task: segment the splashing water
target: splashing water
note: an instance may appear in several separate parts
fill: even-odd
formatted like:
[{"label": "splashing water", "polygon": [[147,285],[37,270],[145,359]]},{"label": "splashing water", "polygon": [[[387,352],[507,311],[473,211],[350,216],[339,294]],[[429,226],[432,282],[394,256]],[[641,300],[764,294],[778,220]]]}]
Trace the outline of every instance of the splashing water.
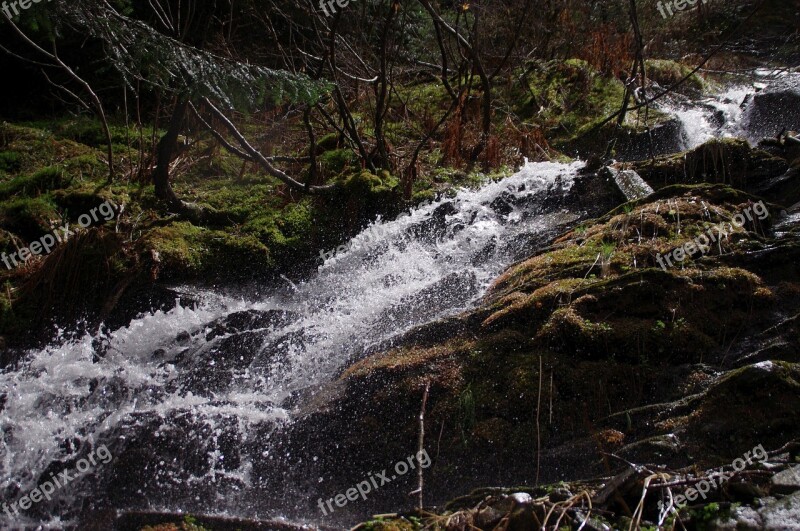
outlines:
[{"label": "splashing water", "polygon": [[757,131],[752,131],[746,122],[746,110],[753,95],[771,85],[800,85],[800,72],[758,69],[749,73],[750,81],[729,86],[718,93],[700,100],[666,99],[658,104],[659,110],[676,117],[681,124],[683,145],[681,149],[692,149],[713,138],[745,138],[752,146],[762,140]]},{"label": "splashing water", "polygon": [[[206,463],[200,476],[188,473],[174,480],[188,485],[229,480],[245,491],[250,484],[250,462],[224,463],[220,440],[223,426],[233,424],[244,446],[260,424],[289,422],[303,392],[333,379],[347,364],[413,327],[470,308],[503,269],[582,215],[561,204],[582,164],[529,163],[511,177],[421,207],[391,222],[377,221],[353,239],[346,251],[324,261],[315,277],[260,300],[242,300],[211,293],[204,294],[200,305],[147,315],[114,332],[59,342],[39,351],[30,351],[21,366],[0,375],[0,425],[4,434],[0,447],[0,494],[4,503],[14,502],[38,485],[53,463],[72,463],[91,447],[130,436],[125,428],[156,419],[155,435],[167,429],[157,421],[185,412],[209,429],[208,448],[201,448]],[[225,344],[243,338],[226,330],[214,332],[214,321],[243,312],[283,316],[275,320],[265,319],[245,330],[249,342]],[[54,495],[53,503],[41,502],[41,520],[58,521],[65,508],[79,506],[81,496],[66,487]],[[220,495],[207,512],[236,514],[247,511],[235,502]],[[172,510],[185,508],[179,500],[147,500],[150,508]],[[0,513],[2,525],[20,524],[24,518]],[[216,382],[208,378],[213,375],[225,374]]]},{"label": "splashing water", "polygon": [[729,88],[717,95],[694,102],[665,102],[658,107],[663,111],[676,117],[681,123],[683,134],[683,149],[692,149],[714,138],[748,137],[747,133],[742,126],[743,111],[742,106],[748,95],[753,94],[753,86],[738,85]]}]

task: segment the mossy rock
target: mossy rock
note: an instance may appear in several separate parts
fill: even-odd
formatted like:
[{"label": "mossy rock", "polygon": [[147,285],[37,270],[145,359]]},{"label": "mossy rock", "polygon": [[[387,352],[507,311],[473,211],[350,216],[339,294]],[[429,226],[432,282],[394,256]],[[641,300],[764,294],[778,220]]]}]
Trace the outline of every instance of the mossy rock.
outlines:
[{"label": "mossy rock", "polygon": [[634,163],[633,168],[655,190],[675,184],[719,183],[745,190],[752,189],[766,180],[783,174],[788,168],[788,164],[784,159],[774,156],[763,150],[751,148],[745,139],[713,139],[692,150],[669,156],[657,158],[655,162],[642,162]]},{"label": "mossy rock", "polygon": [[93,209],[108,201],[107,197],[92,192],[67,190],[59,190],[52,194],[53,200],[60,208],[64,210],[68,218],[74,221],[81,215],[89,212]]},{"label": "mossy rock", "polygon": [[419,520],[413,521],[403,517],[397,516],[393,517],[377,517],[362,523],[353,528],[353,531],[415,531],[421,528]]},{"label": "mossy rock", "polygon": [[0,224],[4,227],[27,241],[31,241],[39,238],[52,230],[53,226],[60,224],[61,216],[55,203],[48,194],[40,197],[30,198],[21,198],[5,202],[0,208]]},{"label": "mossy rock", "polygon": [[344,188],[350,191],[355,192],[369,193],[373,189],[382,185],[381,178],[366,170],[350,175],[341,182]]},{"label": "mossy rock", "polygon": [[[123,280],[136,272],[134,266],[136,260],[127,253],[122,235],[102,229],[80,230],[65,242],[57,246],[34,267],[23,285],[14,295],[12,315],[2,323],[2,333],[12,335],[16,341],[35,335],[53,321],[58,323],[73,322],[90,314],[95,316],[88,320],[95,324],[103,319],[104,315],[113,308]],[[31,322],[38,325],[32,328]]]},{"label": "mossy rock", "polygon": [[321,154],[328,151],[339,149],[341,148],[341,135],[338,133],[330,133],[320,138],[317,142],[316,153]]},{"label": "mossy rock", "polygon": [[357,163],[357,158],[351,149],[332,149],[322,153],[319,158],[323,172],[328,175],[338,175],[346,170],[354,167]]},{"label": "mossy rock", "polygon": [[16,196],[31,197],[36,197],[48,191],[60,188],[64,183],[64,177],[62,168],[50,166],[42,169],[28,176],[20,176],[9,180],[0,184],[0,201]]},{"label": "mossy rock", "polygon": [[[691,73],[693,69],[684,64],[675,61],[669,60],[650,59],[645,62],[645,66],[648,78],[656,82],[664,88],[670,87]],[[705,92],[708,88],[708,84],[698,73],[694,73],[676,90],[679,92],[687,92],[692,95],[699,95]]]},{"label": "mossy rock", "polygon": [[139,243],[141,251],[155,257],[157,275],[165,281],[192,278],[201,278],[205,280],[246,278],[256,274],[268,275],[274,268],[274,261],[268,248],[253,235],[237,236],[226,231],[210,230],[184,221],[157,228],[147,233]]},{"label": "mossy rock", "polygon": [[308,258],[315,248],[316,232],[321,229],[314,224],[314,217],[316,213],[314,206],[310,201],[304,201],[287,205],[282,212],[269,215],[263,215],[249,220],[242,226],[242,230],[255,237],[270,250],[270,253],[278,263],[279,267],[290,266]]},{"label": "mossy rock", "polygon": [[758,444],[762,444],[766,447],[776,447],[800,437],[800,364],[777,361],[765,361],[756,364],[743,367],[726,375],[705,394],[696,412],[690,416],[689,433],[697,445],[726,459],[738,457]]}]

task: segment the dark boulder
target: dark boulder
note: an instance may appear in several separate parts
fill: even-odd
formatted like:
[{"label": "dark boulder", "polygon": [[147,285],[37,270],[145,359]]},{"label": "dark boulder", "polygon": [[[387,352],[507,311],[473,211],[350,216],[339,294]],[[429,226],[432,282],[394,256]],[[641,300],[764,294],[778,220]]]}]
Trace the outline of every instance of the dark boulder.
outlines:
[{"label": "dark boulder", "polygon": [[683,126],[677,118],[672,118],[645,131],[639,132],[630,131],[619,138],[616,147],[616,158],[622,161],[645,160],[655,156],[670,154],[682,150],[685,146]]},{"label": "dark boulder", "polygon": [[788,76],[781,79],[754,95],[745,102],[745,108],[743,118],[743,123],[750,139],[756,141],[765,138],[777,136],[782,130],[800,130],[800,82],[797,76]]}]

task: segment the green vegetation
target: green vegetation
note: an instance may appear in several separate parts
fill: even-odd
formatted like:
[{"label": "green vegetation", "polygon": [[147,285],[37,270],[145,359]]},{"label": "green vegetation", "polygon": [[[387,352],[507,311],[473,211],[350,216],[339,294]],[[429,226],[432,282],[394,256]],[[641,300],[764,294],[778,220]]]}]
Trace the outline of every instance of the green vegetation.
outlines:
[{"label": "green vegetation", "polygon": [[655,81],[664,88],[671,87],[686,77],[689,76],[680,89],[693,91],[697,94],[701,94],[705,92],[709,89],[708,83],[697,73],[692,73],[692,68],[684,64],[670,60],[650,59],[645,62],[645,66],[649,78]]}]

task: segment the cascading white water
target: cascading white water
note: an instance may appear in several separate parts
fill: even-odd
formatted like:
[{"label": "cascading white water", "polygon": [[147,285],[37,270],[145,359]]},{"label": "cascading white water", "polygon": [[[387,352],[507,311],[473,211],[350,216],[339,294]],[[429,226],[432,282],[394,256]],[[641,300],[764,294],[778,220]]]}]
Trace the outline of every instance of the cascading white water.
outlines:
[{"label": "cascading white water", "polygon": [[659,106],[660,110],[675,116],[682,124],[684,149],[692,149],[714,138],[748,137],[742,126],[741,121],[743,112],[742,105],[748,95],[753,93],[753,86],[735,85],[714,96],[703,99],[697,102],[665,102]]},{"label": "cascading white water", "polygon": [[745,123],[746,108],[752,95],[773,83],[778,82],[800,84],[800,73],[788,71],[774,71],[766,69],[757,69],[751,73],[752,79],[748,82],[729,85],[720,92],[699,100],[689,100],[682,98],[666,99],[658,103],[658,109],[677,118],[681,124],[683,140],[683,149],[692,149],[714,138],[745,138],[754,146],[762,138],[751,131]]},{"label": "cascading white water", "polygon": [[[187,411],[215,429],[220,420],[234,419],[244,440],[258,422],[291,420],[292,412],[285,399],[333,378],[343,366],[372,347],[416,325],[462,311],[475,302],[503,269],[530,250],[530,240],[578,218],[580,214],[561,207],[545,208],[543,199],[564,197],[582,164],[530,163],[512,177],[420,207],[394,221],[376,222],[353,239],[348,249],[324,262],[313,279],[260,300],[243,300],[207,293],[199,306],[145,316],[108,335],[58,341],[40,351],[29,352],[21,366],[0,375],[0,430],[0,494],[4,503],[13,503],[36,486],[50,463],[78,458],[78,448],[117,436],[119,426],[144,414],[164,418],[174,411]],[[207,341],[204,330],[212,320],[244,310],[270,311],[280,309],[295,317],[290,322],[261,329],[265,345],[243,369],[237,371],[231,385],[209,394],[173,384],[180,381],[186,366],[180,359],[181,352],[200,359],[226,338],[225,334]],[[215,481],[222,476],[248,486],[250,465],[246,462],[233,469],[219,465],[215,452],[209,452],[210,473],[186,481]],[[235,513],[242,509],[231,499],[220,499],[208,512]],[[53,497],[74,508],[78,495],[64,488]],[[7,526],[24,521],[23,517],[0,512],[0,523]],[[149,507],[169,510],[180,509],[153,499]],[[58,527],[59,517],[51,510],[52,523]],[[98,356],[97,343],[106,345]]]}]

